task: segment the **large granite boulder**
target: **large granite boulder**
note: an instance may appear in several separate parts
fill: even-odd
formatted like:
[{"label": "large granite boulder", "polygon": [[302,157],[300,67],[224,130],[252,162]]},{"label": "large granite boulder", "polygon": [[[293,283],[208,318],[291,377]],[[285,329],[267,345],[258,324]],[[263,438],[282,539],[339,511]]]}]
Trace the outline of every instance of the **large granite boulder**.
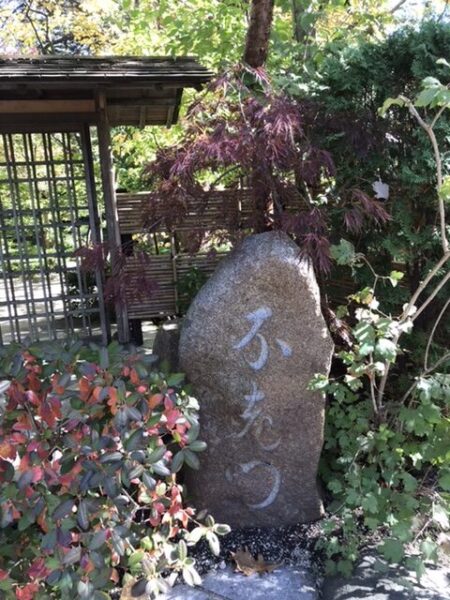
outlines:
[{"label": "large granite boulder", "polygon": [[333,345],[320,309],[319,291],[311,265],[300,257],[299,249],[284,233],[270,232],[248,237],[223,261],[195,298],[184,320],[180,338],[180,366],[192,384],[201,407],[201,437],[209,446],[201,458],[201,469],[188,475],[188,489],[197,509],[207,508],[216,519],[235,527],[284,525],[315,520],[323,513],[316,483],[317,468],[323,441],[324,399],[321,394],[307,390],[308,383],[315,373],[329,373]]}]

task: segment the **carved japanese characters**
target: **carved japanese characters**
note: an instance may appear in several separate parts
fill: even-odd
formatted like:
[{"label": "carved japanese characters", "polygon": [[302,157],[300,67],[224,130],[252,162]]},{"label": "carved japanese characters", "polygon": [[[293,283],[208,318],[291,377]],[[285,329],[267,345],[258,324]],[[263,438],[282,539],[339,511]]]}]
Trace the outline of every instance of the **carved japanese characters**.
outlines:
[{"label": "carved japanese characters", "polygon": [[322,508],[316,485],[317,466],[322,445],[324,400],[319,394],[306,390],[314,373],[328,373],[332,351],[332,343],[320,310],[319,292],[311,266],[300,258],[298,247],[284,234],[272,232],[250,236],[223,262],[194,300],[185,319],[180,338],[180,363],[192,384],[201,406],[202,437],[209,447],[201,457],[201,469],[188,475],[189,492],[199,508],[208,508],[217,519],[233,526],[272,526],[314,520],[321,515]]}]

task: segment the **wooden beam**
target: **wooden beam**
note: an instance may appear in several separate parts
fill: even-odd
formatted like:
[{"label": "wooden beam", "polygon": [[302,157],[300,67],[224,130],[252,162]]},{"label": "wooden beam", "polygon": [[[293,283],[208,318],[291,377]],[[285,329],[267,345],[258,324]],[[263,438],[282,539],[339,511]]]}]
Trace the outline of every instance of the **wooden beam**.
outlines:
[{"label": "wooden beam", "polygon": [[0,113],[14,114],[45,113],[95,113],[96,108],[94,99],[80,99],[78,100],[0,100]]},{"label": "wooden beam", "polygon": [[80,127],[85,123],[90,123],[92,120],[80,119],[72,119],[72,114],[70,121],[65,117],[59,122],[54,119],[50,120],[43,120],[35,118],[31,120],[27,119],[28,115],[24,117],[12,118],[0,113],[0,133],[57,133],[69,131],[79,131]]},{"label": "wooden beam", "polygon": [[170,106],[168,107],[176,106],[177,102],[177,99],[173,97],[172,98],[152,97],[147,97],[119,98],[116,97],[112,98],[108,98],[108,106],[112,107],[123,106],[140,106],[138,107],[147,106]]},{"label": "wooden beam", "polygon": [[[119,258],[118,254],[121,249],[121,242],[117,210],[117,206],[111,144],[110,127],[108,120],[106,99],[104,94],[100,93],[97,98],[98,102],[98,107],[99,119],[97,127],[98,133],[98,141],[102,183],[107,225],[108,241],[110,245],[111,264],[112,276],[117,275],[119,267]],[[130,337],[127,309],[123,304],[116,300],[115,309],[117,321],[118,339],[119,343],[129,343]]]}]

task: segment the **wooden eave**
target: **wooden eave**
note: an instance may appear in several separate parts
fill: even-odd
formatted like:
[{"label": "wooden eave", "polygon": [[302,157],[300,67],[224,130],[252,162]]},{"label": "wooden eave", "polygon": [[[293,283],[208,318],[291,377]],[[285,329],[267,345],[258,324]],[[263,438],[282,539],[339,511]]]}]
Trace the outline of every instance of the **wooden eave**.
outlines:
[{"label": "wooden eave", "polygon": [[125,125],[143,126],[150,125],[171,125],[177,120],[183,90],[187,87],[199,88],[209,80],[212,74],[191,58],[91,57],[42,57],[38,58],[0,59],[0,126],[10,125],[13,119],[23,127],[30,127],[34,122],[44,128],[57,118],[60,123],[80,122],[94,124],[98,121],[98,97],[103,96],[110,126]]}]

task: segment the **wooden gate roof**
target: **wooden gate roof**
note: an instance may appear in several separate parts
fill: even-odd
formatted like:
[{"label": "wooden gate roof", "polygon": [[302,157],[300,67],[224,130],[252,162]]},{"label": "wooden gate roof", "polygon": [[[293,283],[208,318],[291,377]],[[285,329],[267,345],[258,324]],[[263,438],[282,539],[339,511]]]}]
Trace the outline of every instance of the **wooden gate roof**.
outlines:
[{"label": "wooden gate roof", "polygon": [[192,57],[134,57],[130,56],[110,57],[58,56],[44,56],[35,58],[0,58],[0,84],[3,88],[6,83],[21,84],[32,84],[40,86],[55,86],[70,87],[74,84],[111,86],[119,83],[134,84],[138,83],[148,85],[153,83],[181,85],[185,87],[194,87],[207,82],[211,74]]},{"label": "wooden gate roof", "polygon": [[97,121],[98,105],[97,99],[101,95],[106,102],[109,125],[169,125],[176,122],[183,88],[199,88],[209,80],[212,74],[192,57],[127,57],[44,56],[40,57],[0,57],[0,121],[11,122],[11,114],[31,120],[49,121],[58,114],[93,123]]}]

